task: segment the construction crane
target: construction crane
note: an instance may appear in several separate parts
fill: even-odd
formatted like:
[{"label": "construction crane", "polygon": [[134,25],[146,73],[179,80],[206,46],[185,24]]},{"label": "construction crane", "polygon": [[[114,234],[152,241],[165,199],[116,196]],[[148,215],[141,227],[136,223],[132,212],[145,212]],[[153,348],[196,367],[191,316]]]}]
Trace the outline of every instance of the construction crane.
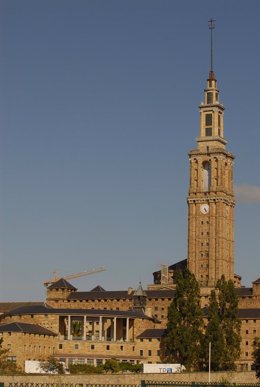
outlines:
[{"label": "construction crane", "polygon": [[93,274],[104,271],[106,271],[106,268],[102,266],[102,267],[95,268],[87,271],[84,271],[69,275],[61,277],[59,277],[57,271],[54,271],[53,274],[53,278],[49,280],[47,280],[43,282],[44,286],[48,287],[51,284],[57,281],[62,278],[66,280],[68,280],[85,276]]}]

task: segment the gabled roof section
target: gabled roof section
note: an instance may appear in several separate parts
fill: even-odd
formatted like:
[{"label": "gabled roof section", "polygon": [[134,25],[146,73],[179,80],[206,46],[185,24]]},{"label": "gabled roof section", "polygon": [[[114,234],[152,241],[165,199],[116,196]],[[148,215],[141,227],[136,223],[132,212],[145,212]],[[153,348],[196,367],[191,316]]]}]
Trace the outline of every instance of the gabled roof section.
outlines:
[{"label": "gabled roof section", "polygon": [[48,287],[49,290],[58,289],[68,289],[74,291],[78,290],[77,289],[67,281],[64,278],[60,278],[59,280],[53,283],[49,286]]},{"label": "gabled roof section", "polygon": [[169,265],[169,270],[183,270],[187,268],[187,259],[185,259],[183,260],[178,262],[170,266]]},{"label": "gabled roof section", "polygon": [[105,292],[105,289],[99,285],[96,286],[96,287],[91,290],[91,292]]},{"label": "gabled roof section", "polygon": [[253,282],[253,284],[260,284],[260,276],[258,279]]},{"label": "gabled roof section", "polygon": [[144,291],[142,286],[141,283],[140,283],[138,287],[135,291],[133,295],[133,296],[138,297],[147,297],[147,295],[145,291]]},{"label": "gabled roof section", "polygon": [[[187,259],[183,259],[185,260],[180,261],[169,266],[168,265],[168,270],[173,270],[173,271],[177,270],[181,270],[182,271],[186,269],[187,267]],[[156,275],[156,273],[160,273],[162,271],[160,270],[153,272],[153,275]]]},{"label": "gabled roof section", "polygon": [[23,333],[35,334],[39,335],[43,335],[56,336],[57,334],[45,328],[38,325],[16,322],[11,322],[13,323],[1,324],[0,325],[0,333],[6,332]]}]

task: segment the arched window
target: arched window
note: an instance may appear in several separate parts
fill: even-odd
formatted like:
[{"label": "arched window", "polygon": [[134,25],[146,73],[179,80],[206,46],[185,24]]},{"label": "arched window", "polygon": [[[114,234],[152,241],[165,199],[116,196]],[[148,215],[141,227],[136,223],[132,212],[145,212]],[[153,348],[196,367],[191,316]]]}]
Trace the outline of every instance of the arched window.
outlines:
[{"label": "arched window", "polygon": [[203,163],[203,187],[204,191],[208,191],[210,190],[211,178],[211,166],[209,161]]}]

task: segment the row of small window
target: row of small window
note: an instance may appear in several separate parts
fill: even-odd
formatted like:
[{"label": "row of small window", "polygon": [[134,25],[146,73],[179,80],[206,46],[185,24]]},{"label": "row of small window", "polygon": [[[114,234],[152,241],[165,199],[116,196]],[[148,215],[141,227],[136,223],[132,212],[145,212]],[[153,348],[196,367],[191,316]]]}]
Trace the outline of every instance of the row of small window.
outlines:
[{"label": "row of small window", "polygon": [[29,352],[34,353],[32,352],[43,353],[53,353],[55,349],[55,347],[48,346],[44,346],[28,345],[25,344],[24,347],[24,352]]},{"label": "row of small window", "polygon": [[[74,347],[75,351],[76,350],[80,349],[80,345],[79,344],[75,344]],[[111,348],[111,346],[110,345],[106,345],[106,349],[108,352]],[[90,347],[91,350],[95,350],[95,346],[93,343]],[[59,349],[63,349],[63,344],[60,343],[59,345]],[[122,344],[120,347],[121,352],[122,351],[124,350],[124,346]],[[135,351],[135,347],[133,345],[132,350]]]},{"label": "row of small window", "polygon": [[[253,329],[252,333],[255,334],[256,334],[256,329]],[[246,330],[245,333],[248,334],[249,334],[249,330]]]},{"label": "row of small window", "polygon": [[[251,371],[255,370],[253,365],[247,364],[238,364],[237,366],[237,370],[240,371],[248,371],[252,370]],[[247,354],[246,356],[248,356]]]},{"label": "row of small window", "polygon": [[155,317],[157,318],[164,319],[165,317],[165,315],[161,315],[159,316],[158,314],[154,314]]},{"label": "row of small window", "polygon": [[[107,359],[103,359],[83,358],[69,358],[69,364],[82,364],[95,365],[95,366],[104,364],[106,360]],[[129,360],[122,359],[121,362],[129,362],[133,364],[135,364],[136,361],[131,359]],[[66,358],[59,358],[59,361],[65,363],[66,363]]]},{"label": "row of small window", "polygon": [[16,363],[16,356],[9,356],[8,355],[7,360],[13,363]]},{"label": "row of small window", "polygon": [[[153,354],[152,350],[147,350],[147,354],[148,356],[152,356]],[[140,350],[140,356],[143,356],[141,357],[145,356],[144,353],[146,352],[144,350]],[[156,350],[156,355],[159,356],[160,356],[160,350]]]},{"label": "row of small window", "polygon": [[165,299],[167,298],[148,298],[148,301],[157,301],[162,302],[166,300],[171,301],[173,300],[170,298]]}]

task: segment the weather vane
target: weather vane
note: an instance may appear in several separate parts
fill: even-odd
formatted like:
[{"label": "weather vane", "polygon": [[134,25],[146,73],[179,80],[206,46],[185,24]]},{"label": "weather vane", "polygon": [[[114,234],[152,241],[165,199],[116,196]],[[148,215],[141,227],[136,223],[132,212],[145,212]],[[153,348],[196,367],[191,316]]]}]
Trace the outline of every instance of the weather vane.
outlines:
[{"label": "weather vane", "polygon": [[210,30],[211,38],[211,62],[210,71],[213,72],[213,30],[215,27],[215,21],[217,21],[211,18],[208,22],[208,26]]}]

